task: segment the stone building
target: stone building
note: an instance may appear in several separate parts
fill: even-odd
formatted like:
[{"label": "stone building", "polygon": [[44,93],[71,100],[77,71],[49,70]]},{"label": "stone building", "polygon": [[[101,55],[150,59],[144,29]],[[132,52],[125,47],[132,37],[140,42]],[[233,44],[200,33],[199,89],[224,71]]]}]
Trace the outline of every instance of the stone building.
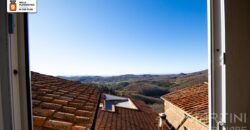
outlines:
[{"label": "stone building", "polygon": [[208,124],[208,84],[206,83],[201,83],[203,84],[199,84],[181,89],[171,93],[165,95],[160,98],[164,100],[164,111],[166,124],[169,124],[173,129],[184,130],[207,130],[209,129]]}]

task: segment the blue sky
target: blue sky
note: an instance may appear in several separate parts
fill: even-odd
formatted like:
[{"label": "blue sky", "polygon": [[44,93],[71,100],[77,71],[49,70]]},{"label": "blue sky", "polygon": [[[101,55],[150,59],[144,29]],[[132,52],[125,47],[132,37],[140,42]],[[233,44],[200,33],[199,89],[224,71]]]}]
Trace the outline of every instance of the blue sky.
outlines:
[{"label": "blue sky", "polygon": [[208,65],[207,42],[207,25],[206,0],[73,0],[38,0],[38,10],[37,14],[29,14],[30,54],[31,70],[52,75],[110,75],[133,74],[164,74],[197,71],[207,69]]}]

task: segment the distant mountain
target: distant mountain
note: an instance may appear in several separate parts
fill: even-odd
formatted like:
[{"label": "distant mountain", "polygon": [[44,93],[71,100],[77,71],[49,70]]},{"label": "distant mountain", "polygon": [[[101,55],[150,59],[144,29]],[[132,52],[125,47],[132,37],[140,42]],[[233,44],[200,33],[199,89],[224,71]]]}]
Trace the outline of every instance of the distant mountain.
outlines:
[{"label": "distant mountain", "polygon": [[59,76],[59,77],[70,80],[79,81],[83,82],[84,83],[99,83],[116,82],[128,81],[137,80],[148,79],[152,78],[163,77],[167,78],[171,76],[172,75],[152,75],[148,74],[140,75],[126,74],[128,75],[112,76]]},{"label": "distant mountain", "polygon": [[161,79],[165,79],[169,80],[181,77],[190,76],[200,75],[204,74],[207,75],[207,70],[205,70],[201,71],[192,73],[185,73],[175,74],[157,75],[145,74],[141,75],[137,75],[129,74],[117,76],[58,76],[58,77],[70,80],[79,81],[83,82],[84,83],[91,83],[114,82],[130,81],[137,80],[143,80],[154,79],[158,78]]},{"label": "distant mountain", "polygon": [[70,77],[62,76],[59,77],[70,80],[79,81],[83,83],[90,83],[97,84],[100,88],[101,91],[114,94],[139,98],[143,100],[147,103],[153,104],[161,101],[159,97],[167,93],[174,91],[181,88],[190,86],[198,83],[207,82],[208,80],[208,71],[206,70],[205,70],[197,72],[189,73],[171,74],[167,75],[152,75],[148,74],[140,75],[136,75],[130,74],[118,76],[109,76],[105,77],[99,76],[72,76]]}]

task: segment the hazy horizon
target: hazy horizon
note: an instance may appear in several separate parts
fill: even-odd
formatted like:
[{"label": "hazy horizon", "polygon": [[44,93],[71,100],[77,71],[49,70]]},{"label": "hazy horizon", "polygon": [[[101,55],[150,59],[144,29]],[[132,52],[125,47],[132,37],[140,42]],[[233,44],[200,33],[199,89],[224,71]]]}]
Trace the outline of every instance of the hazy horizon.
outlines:
[{"label": "hazy horizon", "polygon": [[[198,72],[200,72],[208,70],[209,69],[206,69],[202,70],[189,72],[185,72],[173,73],[164,73],[160,74],[156,73],[149,73],[135,74],[126,73],[128,74],[111,75],[83,75],[85,74],[79,75],[54,75],[52,76],[57,76],[72,77],[77,77],[84,76],[88,77],[86,76],[92,77],[96,77],[94,76],[101,77],[111,77],[115,76],[114,77],[118,76],[131,75],[136,75],[134,76],[143,75],[163,75],[161,76],[168,75],[177,75],[182,73],[187,74]],[[38,72],[38,73],[45,74],[47,73]],[[36,72],[36,71],[31,70],[31,71]]]},{"label": "hazy horizon", "polygon": [[30,66],[33,71],[50,75],[83,75],[108,76],[130,74],[163,74],[186,73],[194,72],[207,69],[208,65],[207,24],[207,13],[206,0],[157,0],[159,1],[151,0],[90,0],[75,0],[74,2],[66,0],[44,0],[38,1],[38,10],[37,14],[29,14],[30,56]]}]

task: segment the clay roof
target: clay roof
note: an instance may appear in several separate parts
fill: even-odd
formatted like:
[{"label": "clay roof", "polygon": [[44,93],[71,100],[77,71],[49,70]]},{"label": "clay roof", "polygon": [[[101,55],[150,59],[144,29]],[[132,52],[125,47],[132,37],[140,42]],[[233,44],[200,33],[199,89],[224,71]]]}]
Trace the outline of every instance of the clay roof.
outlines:
[{"label": "clay roof", "polygon": [[159,129],[157,127],[158,122],[157,120],[158,114],[153,111],[152,110],[152,109],[144,104],[144,102],[136,100],[132,100],[135,105],[139,108],[138,110],[126,108],[118,107],[116,105],[115,110],[115,112],[113,112],[102,110],[100,109],[96,125],[96,130],[155,130]]},{"label": "clay roof", "polygon": [[95,113],[98,106],[98,102],[100,94],[96,86],[92,85],[85,85],[78,82],[70,81],[51,76],[41,74],[32,72],[32,96],[33,126],[34,130],[86,130],[91,128],[93,123]]},{"label": "clay roof", "polygon": [[208,125],[208,84],[206,83],[201,83],[203,84],[198,84],[193,86],[184,88],[168,94],[162,96],[163,99],[168,101],[180,108],[187,113],[195,118],[199,120],[205,124]]}]

